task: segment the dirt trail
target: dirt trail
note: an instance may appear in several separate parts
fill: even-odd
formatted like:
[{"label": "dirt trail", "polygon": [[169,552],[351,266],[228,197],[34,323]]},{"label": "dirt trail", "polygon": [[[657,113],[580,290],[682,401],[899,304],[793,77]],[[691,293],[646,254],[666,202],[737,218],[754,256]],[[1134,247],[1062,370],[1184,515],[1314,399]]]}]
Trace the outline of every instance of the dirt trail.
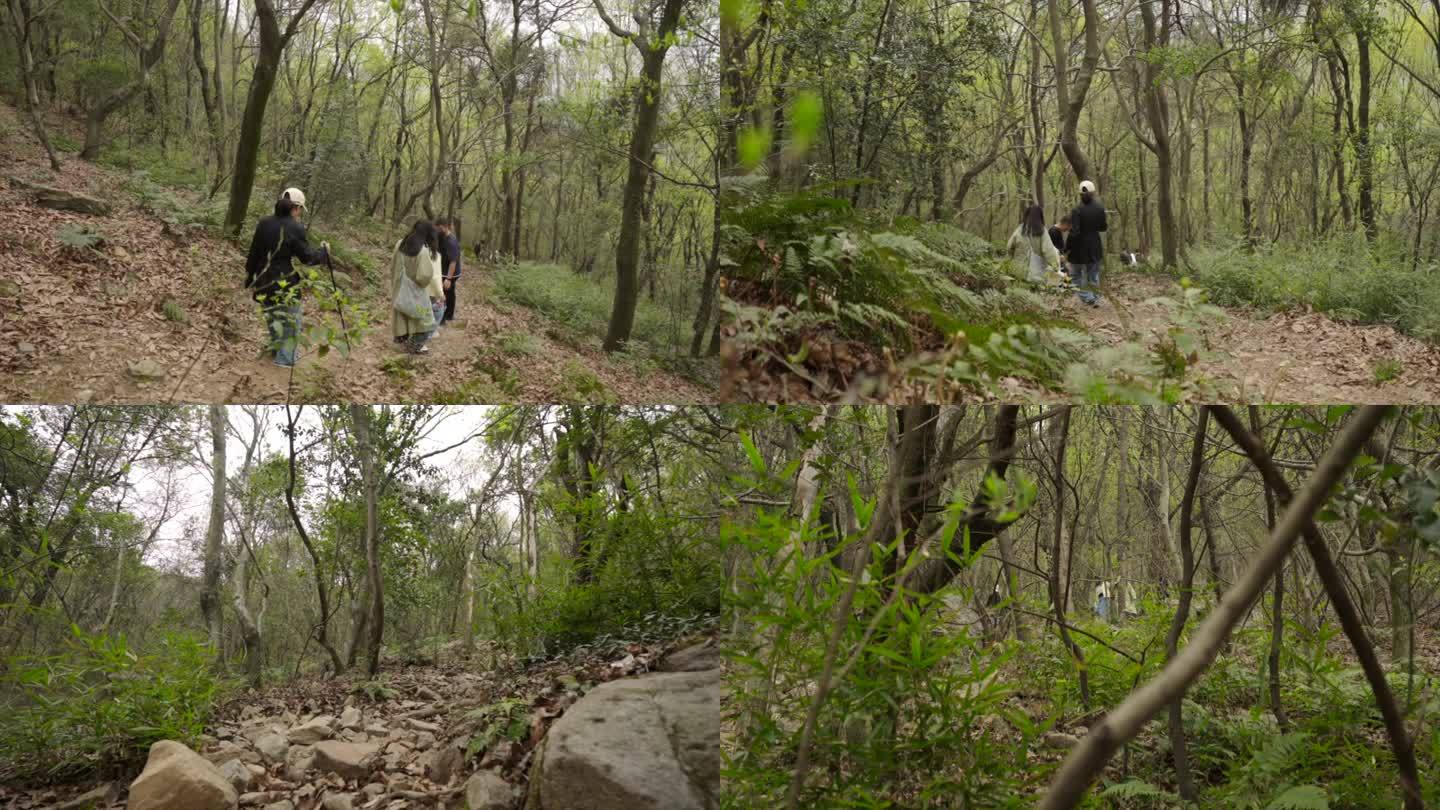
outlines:
[{"label": "dirt trail", "polygon": [[[345,313],[352,326],[368,309],[372,326],[349,357],[304,352],[293,374],[260,354],[266,334],[255,305],[243,288],[243,250],[211,235],[177,231],[136,205],[135,197],[123,190],[124,174],[68,157],[59,176],[50,173],[37,144],[9,106],[0,105],[0,130],[7,133],[0,154],[0,278],[0,402],[283,402],[289,400],[390,402],[463,401],[538,402],[592,400],[656,403],[694,403],[714,400],[714,390],[667,372],[638,368],[610,358],[591,340],[535,311],[495,299],[484,267],[467,266],[461,282],[456,322],[434,341],[427,356],[400,353],[391,339],[385,283],[367,284],[358,273],[347,278],[357,309]],[[94,216],[38,207],[28,192],[5,179],[7,175],[101,198],[115,205],[110,216]],[[106,237],[98,248],[67,248],[56,235],[63,227],[84,225]],[[366,249],[385,277],[389,265],[382,247]],[[185,320],[166,318],[164,304],[173,301]],[[307,321],[313,322],[315,303],[307,300]]]},{"label": "dirt trail", "polygon": [[[1198,370],[1227,401],[1304,403],[1440,403],[1440,347],[1405,335],[1388,326],[1345,323],[1316,312],[1291,311],[1272,314],[1227,307],[1228,318],[1203,330],[1206,344],[1214,356],[1203,358]],[[1105,299],[1099,308],[1088,307],[1071,298],[1063,306],[1066,315],[1075,319],[1086,331],[1113,344],[1136,339],[1149,343],[1172,325],[1169,310],[1147,300],[1176,292],[1174,280],[1147,274],[1110,273],[1105,281]],[[1377,382],[1376,369],[1388,363],[1399,363],[1399,372],[1389,381]]]}]

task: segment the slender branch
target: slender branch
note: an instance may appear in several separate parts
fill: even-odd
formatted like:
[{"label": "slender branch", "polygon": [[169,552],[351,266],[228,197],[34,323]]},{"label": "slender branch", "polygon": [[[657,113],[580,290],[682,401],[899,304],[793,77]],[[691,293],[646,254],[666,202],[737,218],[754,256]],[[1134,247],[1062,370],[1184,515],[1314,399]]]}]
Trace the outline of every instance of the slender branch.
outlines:
[{"label": "slender branch", "polygon": [[1133,738],[1156,713],[1188,688],[1212,662],[1220,648],[1289,553],[1296,538],[1327,499],[1332,487],[1339,481],[1387,412],[1385,406],[1367,406],[1358,412],[1317,465],[1313,475],[1288,508],[1274,532],[1252,559],[1247,569],[1195,631],[1189,644],[1157,675],[1120,704],[1086,735],[1067,757],[1038,806],[1040,810],[1068,810],[1078,805],[1086,790],[1118,748]]}]

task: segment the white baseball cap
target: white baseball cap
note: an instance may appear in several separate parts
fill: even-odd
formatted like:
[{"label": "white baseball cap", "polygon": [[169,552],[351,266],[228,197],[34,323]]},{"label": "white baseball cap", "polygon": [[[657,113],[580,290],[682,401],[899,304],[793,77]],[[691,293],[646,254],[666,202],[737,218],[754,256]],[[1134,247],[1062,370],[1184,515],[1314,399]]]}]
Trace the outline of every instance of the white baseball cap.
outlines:
[{"label": "white baseball cap", "polygon": [[1095,185],[1092,181],[1086,180],[1081,182],[1080,187],[1080,193],[1093,193],[1097,190]]},{"label": "white baseball cap", "polygon": [[305,207],[305,195],[299,188],[291,187],[282,192],[282,199],[288,199],[297,206]]}]

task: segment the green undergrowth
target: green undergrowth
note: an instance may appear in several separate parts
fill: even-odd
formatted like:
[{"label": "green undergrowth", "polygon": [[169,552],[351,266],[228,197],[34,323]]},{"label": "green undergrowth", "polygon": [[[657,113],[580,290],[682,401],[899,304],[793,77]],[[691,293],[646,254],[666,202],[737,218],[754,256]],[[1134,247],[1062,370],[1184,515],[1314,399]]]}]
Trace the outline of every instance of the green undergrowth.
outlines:
[{"label": "green undergrowth", "polygon": [[[1150,345],[1107,346],[1055,312],[1070,291],[1023,282],[1013,262],[1000,258],[987,241],[945,223],[883,218],[858,210],[827,188],[777,194],[760,179],[744,178],[728,183],[721,247],[730,280],[724,307],[736,333],[733,343],[741,365],[754,375],[745,382],[767,388],[766,375],[798,377],[814,397],[843,397],[861,371],[878,378],[894,371],[922,399],[947,401],[975,395],[1010,396],[1014,379],[1040,391],[1061,392],[1093,402],[1156,404],[1206,397],[1208,389],[1193,369],[1204,356],[1197,333],[1218,312],[1199,291],[1182,287],[1168,300],[1174,313],[1172,330]],[[889,379],[860,395],[883,398]]]},{"label": "green undergrowth", "polygon": [[[1270,641],[1268,622],[1256,622],[1242,629],[1186,694],[1183,707],[1187,748],[1202,807],[1259,810],[1274,808],[1395,808],[1402,804],[1394,760],[1371,689],[1354,660],[1335,653],[1344,644],[1337,627],[1328,623],[1313,630],[1288,621],[1281,658],[1281,702],[1292,726],[1282,731],[1270,707],[1267,664]],[[1174,605],[1146,601],[1139,615],[1115,626],[1095,618],[1070,618],[1079,629],[1106,642],[1072,632],[1083,653],[1094,707],[1117,706],[1135,687],[1158,675],[1164,660],[1164,642]],[[1122,774],[1119,754],[1111,762],[1104,781],[1083,806],[1101,808],[1184,807],[1177,794],[1166,715],[1162,711],[1144,728],[1128,756],[1129,770]],[[1053,634],[1046,634],[1023,645],[1014,672],[1024,672],[1046,704],[1072,719],[1084,714],[1075,666]],[[1440,673],[1419,673],[1420,690],[1410,693],[1406,673],[1395,667],[1386,674],[1402,707],[1414,696],[1412,716],[1434,717],[1440,710],[1440,696],[1423,687]],[[1440,767],[1440,733],[1434,725],[1409,723],[1418,733],[1414,742],[1422,774]],[[1198,624],[1210,599],[1199,599],[1186,634]],[[1440,785],[1427,787],[1430,803],[1440,798]]]},{"label": "green undergrowth", "polygon": [[[541,312],[554,322],[558,340],[598,346],[605,336],[614,300],[613,279],[602,282],[558,264],[521,262],[502,264],[496,267],[494,288],[497,295],[513,303]],[[631,336],[621,360],[635,366],[640,373],[655,365],[695,380],[714,382],[709,361],[691,359],[681,345],[687,336],[676,334],[672,319],[665,309],[642,295],[637,304]]]},{"label": "green undergrowth", "polygon": [[1361,236],[1343,236],[1316,243],[1267,245],[1247,253],[1240,244],[1194,251],[1186,272],[1199,284],[1209,289],[1217,304],[1256,307],[1268,311],[1310,306],[1342,320],[1391,324],[1400,331],[1429,341],[1440,340],[1440,287],[1433,282],[1438,269],[1434,264],[1415,267],[1396,245],[1369,245]]},{"label": "green undergrowth", "polygon": [[153,649],[132,649],[123,636],[94,635],[75,627],[63,650],[53,655],[9,658],[0,677],[0,702],[7,706],[0,721],[0,777],[47,780],[91,772],[129,769],[143,760],[153,742],[171,738],[195,747],[214,704],[231,685],[213,674],[213,652],[195,636],[168,633]]}]

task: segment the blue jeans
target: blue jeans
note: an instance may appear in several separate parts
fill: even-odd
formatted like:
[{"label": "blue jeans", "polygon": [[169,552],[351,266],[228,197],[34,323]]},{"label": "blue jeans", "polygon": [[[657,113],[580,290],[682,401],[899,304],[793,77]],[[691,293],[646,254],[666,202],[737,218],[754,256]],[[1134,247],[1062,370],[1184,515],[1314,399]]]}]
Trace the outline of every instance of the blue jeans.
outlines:
[{"label": "blue jeans", "polygon": [[1069,266],[1069,272],[1072,283],[1078,286],[1089,286],[1098,289],[1100,285],[1100,262],[1095,262],[1076,264],[1072,262]]},{"label": "blue jeans", "polygon": [[262,316],[266,324],[269,338],[268,349],[273,352],[276,364],[293,367],[297,359],[298,339],[301,323],[303,308],[299,301],[289,305],[280,305],[268,306],[262,309]]},{"label": "blue jeans", "polygon": [[442,324],[443,318],[446,308],[446,303],[444,298],[431,300],[432,311],[437,331]]}]

